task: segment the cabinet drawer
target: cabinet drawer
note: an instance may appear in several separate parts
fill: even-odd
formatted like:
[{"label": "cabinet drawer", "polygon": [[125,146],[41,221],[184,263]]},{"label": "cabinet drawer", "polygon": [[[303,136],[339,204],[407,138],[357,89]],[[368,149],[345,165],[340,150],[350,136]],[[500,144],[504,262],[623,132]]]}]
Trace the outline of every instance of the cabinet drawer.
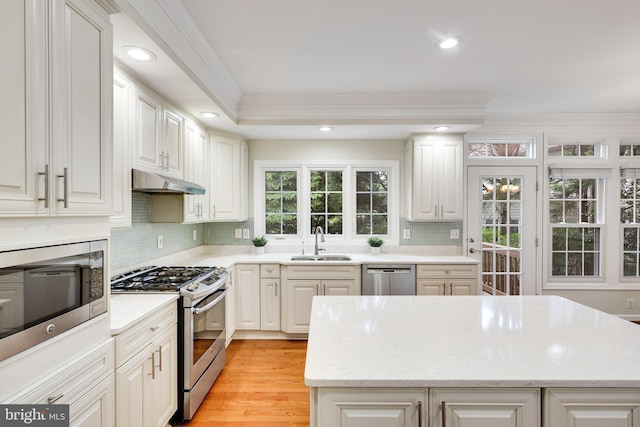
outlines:
[{"label": "cabinet drawer", "polygon": [[116,366],[120,366],[166,330],[168,328],[176,328],[177,318],[177,309],[176,305],[172,303],[163,309],[136,324],[115,337]]},{"label": "cabinet drawer", "polygon": [[425,264],[416,266],[416,278],[476,278],[478,273],[478,268],[476,264]]},{"label": "cabinet drawer", "polygon": [[90,389],[114,372],[114,362],[113,339],[109,339],[96,349],[73,360],[68,364],[29,388],[10,403],[35,404],[68,404],[80,398]]},{"label": "cabinet drawer", "polygon": [[279,278],[280,276],[280,265],[278,264],[261,264],[260,267],[260,276],[263,278]]},{"label": "cabinet drawer", "polygon": [[347,265],[333,265],[329,266],[285,266],[287,279],[308,279],[313,280],[336,279],[356,279],[360,272],[359,266]]}]

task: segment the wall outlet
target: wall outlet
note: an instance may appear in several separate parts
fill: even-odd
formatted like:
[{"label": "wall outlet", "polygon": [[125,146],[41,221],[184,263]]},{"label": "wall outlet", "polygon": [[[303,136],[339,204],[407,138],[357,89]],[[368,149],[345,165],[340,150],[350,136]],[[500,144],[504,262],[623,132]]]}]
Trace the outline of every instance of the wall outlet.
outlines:
[{"label": "wall outlet", "polygon": [[250,237],[249,229],[243,229],[242,232],[242,238],[247,239],[251,238]]},{"label": "wall outlet", "polygon": [[459,233],[459,229],[450,229],[450,239],[453,240],[459,239],[460,237]]},{"label": "wall outlet", "polygon": [[157,238],[157,247],[158,249],[162,249],[163,247],[163,235],[158,235]]},{"label": "wall outlet", "polygon": [[410,229],[403,229],[403,239],[410,239]]},{"label": "wall outlet", "polygon": [[235,229],[235,232],[234,237],[237,239],[241,239],[242,237],[242,229]]},{"label": "wall outlet", "polygon": [[192,233],[192,238],[195,242],[197,239],[197,230],[194,229]]},{"label": "wall outlet", "polygon": [[626,305],[627,309],[631,309],[635,308],[635,299],[633,298],[627,298],[626,301]]}]

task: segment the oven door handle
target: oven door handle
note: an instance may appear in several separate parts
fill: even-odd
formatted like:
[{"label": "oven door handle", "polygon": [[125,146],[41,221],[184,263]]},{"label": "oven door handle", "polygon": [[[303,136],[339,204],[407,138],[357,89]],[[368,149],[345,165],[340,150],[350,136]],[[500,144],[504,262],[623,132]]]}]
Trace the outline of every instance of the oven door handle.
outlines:
[{"label": "oven door handle", "polygon": [[206,311],[217,304],[221,300],[226,296],[227,290],[225,289],[220,296],[219,296],[214,300],[203,307],[196,307],[192,308],[192,313],[196,314],[197,315],[201,313],[202,312]]}]

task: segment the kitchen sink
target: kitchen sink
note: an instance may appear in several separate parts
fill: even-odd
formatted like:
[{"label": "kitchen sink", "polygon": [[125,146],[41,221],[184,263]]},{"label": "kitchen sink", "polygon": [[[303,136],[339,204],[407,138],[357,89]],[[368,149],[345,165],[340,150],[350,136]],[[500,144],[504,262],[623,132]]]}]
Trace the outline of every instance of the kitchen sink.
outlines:
[{"label": "kitchen sink", "polygon": [[326,254],[324,255],[296,255],[291,257],[291,260],[296,261],[350,261],[351,257],[347,255],[333,254]]}]

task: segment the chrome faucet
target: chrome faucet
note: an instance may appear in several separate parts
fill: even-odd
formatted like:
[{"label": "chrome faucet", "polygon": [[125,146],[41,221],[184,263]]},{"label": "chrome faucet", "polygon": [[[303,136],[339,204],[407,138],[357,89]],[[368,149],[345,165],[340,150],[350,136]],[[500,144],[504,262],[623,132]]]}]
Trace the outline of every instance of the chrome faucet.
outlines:
[{"label": "chrome faucet", "polygon": [[325,251],[326,249],[318,247],[318,235],[320,232],[321,242],[325,242],[325,239],[323,230],[321,226],[317,226],[315,230],[315,240],[314,255],[319,255],[319,251]]}]

